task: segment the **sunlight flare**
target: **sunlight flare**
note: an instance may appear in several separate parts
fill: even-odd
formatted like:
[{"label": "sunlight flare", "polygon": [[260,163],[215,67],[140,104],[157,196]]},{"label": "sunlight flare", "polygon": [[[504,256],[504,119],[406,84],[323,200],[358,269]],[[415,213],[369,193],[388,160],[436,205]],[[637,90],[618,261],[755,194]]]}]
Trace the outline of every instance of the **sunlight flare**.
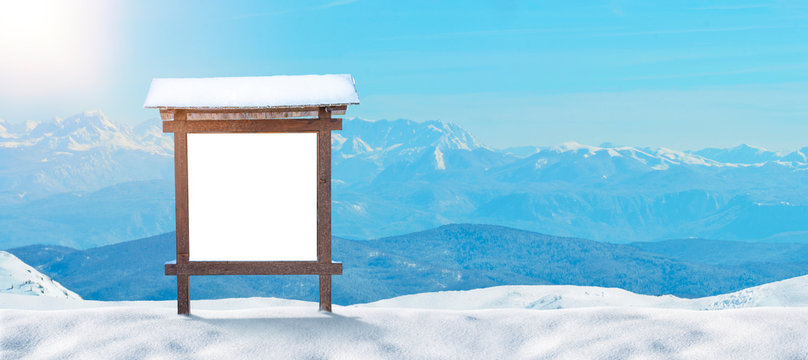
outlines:
[{"label": "sunlight flare", "polygon": [[11,97],[50,94],[58,92],[80,90],[99,85],[113,52],[109,48],[113,9],[109,3],[98,1],[83,1],[30,0],[26,1],[0,1],[0,77],[0,96]]}]

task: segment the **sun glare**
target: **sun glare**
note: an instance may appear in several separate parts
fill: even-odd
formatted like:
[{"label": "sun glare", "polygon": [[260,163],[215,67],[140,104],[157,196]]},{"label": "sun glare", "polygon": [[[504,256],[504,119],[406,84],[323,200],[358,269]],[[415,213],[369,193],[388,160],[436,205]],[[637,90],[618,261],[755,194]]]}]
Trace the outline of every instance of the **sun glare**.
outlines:
[{"label": "sun glare", "polygon": [[0,1],[0,96],[18,96],[39,95],[96,85],[104,65],[111,55],[109,51],[105,51],[109,43],[109,5],[99,1],[19,0],[17,1]]}]

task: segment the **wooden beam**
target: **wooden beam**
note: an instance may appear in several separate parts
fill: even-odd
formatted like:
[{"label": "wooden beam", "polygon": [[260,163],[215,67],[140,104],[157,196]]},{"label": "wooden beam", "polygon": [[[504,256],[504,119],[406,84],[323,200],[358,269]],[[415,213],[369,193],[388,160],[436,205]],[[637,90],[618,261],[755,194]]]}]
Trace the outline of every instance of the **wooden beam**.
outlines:
[{"label": "wooden beam", "polygon": [[303,275],[342,274],[342,263],[325,263],[314,261],[192,261],[185,264],[165,264],[165,275],[176,275],[180,276],[199,275]]},{"label": "wooden beam", "polygon": [[[187,264],[189,260],[189,227],[188,214],[189,210],[188,203],[188,172],[187,149],[187,133],[183,131],[174,132],[174,147],[175,197],[176,241],[176,255],[177,263],[181,266]],[[188,276],[177,276],[177,292],[178,314],[190,314],[190,309],[189,280]],[[185,122],[185,113],[177,110],[174,114],[175,119],[173,123],[180,124]]]},{"label": "wooden beam", "polygon": [[[275,119],[298,118],[312,118],[317,117],[318,111],[314,110],[312,111],[289,111],[279,112],[275,111],[271,112],[188,112],[188,121],[207,120],[258,120]],[[344,110],[334,112],[337,114],[344,115],[346,111]]]},{"label": "wooden beam", "polygon": [[[331,164],[331,127],[324,126],[332,121],[330,109],[323,107],[317,111],[321,126],[318,132],[318,158],[317,169],[318,173],[317,192],[317,258],[319,263],[331,263]],[[331,274],[320,274],[319,279],[319,307],[321,311],[331,312]]]},{"label": "wooden beam", "polygon": [[181,315],[190,315],[190,296],[189,292],[190,284],[190,277],[187,275],[178,275],[177,278],[177,313]]},{"label": "wooden beam", "polygon": [[[331,262],[331,127],[322,126],[317,133],[318,145],[318,158],[317,169],[318,173],[317,190],[317,253],[318,261],[323,262]],[[321,108],[318,117],[323,125],[330,123],[331,119],[330,111],[325,108]]]},{"label": "wooden beam", "polygon": [[296,111],[317,111],[321,108],[326,107],[333,111],[346,110],[348,106],[354,104],[324,104],[320,105],[283,106],[273,107],[244,107],[240,106],[236,107],[188,107],[176,106],[154,107],[149,107],[158,109],[161,111],[175,111],[180,110],[188,112],[194,111],[203,112],[231,112],[252,111],[273,112]]},{"label": "wooden beam", "polygon": [[163,132],[210,133],[236,133],[243,132],[247,133],[266,132],[310,132],[319,131],[322,129],[337,130],[341,130],[342,126],[342,119],[336,118],[324,120],[322,119],[288,119],[266,120],[210,120],[188,121],[163,121]]},{"label": "wooden beam", "polygon": [[332,291],[331,286],[331,275],[319,275],[319,310],[321,311],[332,312],[332,300],[331,295]]},{"label": "wooden beam", "polygon": [[[234,108],[232,109],[220,108],[207,109],[203,108],[189,108],[185,109],[173,108],[160,109],[161,120],[173,120],[173,115],[176,110],[184,110],[186,113],[186,119],[190,121],[201,120],[250,120],[271,119],[294,118],[306,117],[317,118],[320,107],[285,107],[283,108]],[[344,115],[347,109],[347,105],[329,107],[333,115]]]},{"label": "wooden beam", "polygon": [[160,112],[161,119],[165,121],[166,120],[173,120],[175,111],[174,110],[166,109],[162,109],[158,112]]}]

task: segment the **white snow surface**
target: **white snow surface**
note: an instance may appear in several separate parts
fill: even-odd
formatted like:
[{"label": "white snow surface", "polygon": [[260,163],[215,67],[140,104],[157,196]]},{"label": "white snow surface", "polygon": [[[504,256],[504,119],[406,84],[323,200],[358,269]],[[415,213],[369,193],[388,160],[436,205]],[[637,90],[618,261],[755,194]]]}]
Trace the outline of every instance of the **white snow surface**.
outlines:
[{"label": "white snow surface", "polygon": [[148,108],[172,107],[183,108],[239,108],[290,107],[316,105],[358,104],[359,100],[355,88],[354,80],[350,74],[334,74],[328,75],[271,76],[253,77],[184,78],[153,78],[144,106]]},{"label": "white snow surface", "polygon": [[[768,359],[805,358],[808,354],[808,311],[803,308],[760,308],[714,311],[617,307],[600,307],[539,311],[527,309],[448,310],[335,306],[333,314],[318,312],[315,303],[296,304],[272,299],[243,299],[256,302],[248,305],[236,300],[193,301],[191,317],[176,315],[173,301],[143,302],[80,306],[70,310],[30,310],[0,309],[0,359],[86,358],[201,359],[243,358],[300,359],[672,359]],[[94,302],[61,300],[62,304]],[[16,295],[1,295],[0,300],[5,301]]]},{"label": "white snow surface", "polygon": [[[175,301],[105,302],[0,294],[0,359],[83,358],[204,359],[235,358],[310,359],[787,359],[808,359],[808,289],[808,275],[714,297],[690,300],[667,296],[659,297],[640,295],[619,289],[567,286],[503,286],[485,289],[418,294],[348,307],[334,305],[334,314],[319,312],[314,302],[264,298],[193,300],[191,317],[175,315]],[[563,309],[540,310],[554,307],[536,306],[549,296]],[[724,304],[705,312],[709,304]]]},{"label": "white snow surface", "polygon": [[435,159],[435,166],[436,170],[446,170],[446,166],[444,160],[444,155],[441,151],[439,147],[435,147],[434,153]]},{"label": "white snow surface", "polygon": [[743,289],[732,293],[694,299],[682,298],[670,295],[656,296],[637,294],[623,289],[586,286],[556,285],[538,286],[501,286],[463,291],[447,291],[407,295],[361,305],[371,307],[383,307],[460,310],[514,308],[543,310],[594,307],[623,307],[704,310],[719,310],[769,306],[786,307],[805,307],[808,311],[808,275]]},{"label": "white snow surface", "polygon": [[62,285],[28,265],[12,254],[5,251],[0,251],[0,293],[28,295],[32,295],[79,300],[82,298],[75,293],[63,287]]}]

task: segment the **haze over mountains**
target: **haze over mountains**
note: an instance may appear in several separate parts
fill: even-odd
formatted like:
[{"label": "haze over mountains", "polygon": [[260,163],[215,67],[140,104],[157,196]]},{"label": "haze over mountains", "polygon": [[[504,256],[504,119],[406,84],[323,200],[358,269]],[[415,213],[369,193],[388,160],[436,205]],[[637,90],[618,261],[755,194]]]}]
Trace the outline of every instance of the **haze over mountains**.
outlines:
[{"label": "haze over mountains", "polygon": [[[726,240],[781,242],[808,242],[808,147],[784,155],[745,145],[729,149],[707,149],[686,152],[673,150],[602,145],[598,147],[569,143],[551,147],[490,149],[457,125],[438,122],[344,120],[343,130],[333,135],[333,235],[362,240],[408,233],[451,223],[483,223],[503,225],[545,233],[619,243],[693,237]],[[41,243],[87,248],[173,231],[173,177],[171,137],[161,133],[157,119],[133,129],[112,122],[99,112],[88,112],[60,120],[38,124],[0,124],[0,234],[5,248]]]}]

